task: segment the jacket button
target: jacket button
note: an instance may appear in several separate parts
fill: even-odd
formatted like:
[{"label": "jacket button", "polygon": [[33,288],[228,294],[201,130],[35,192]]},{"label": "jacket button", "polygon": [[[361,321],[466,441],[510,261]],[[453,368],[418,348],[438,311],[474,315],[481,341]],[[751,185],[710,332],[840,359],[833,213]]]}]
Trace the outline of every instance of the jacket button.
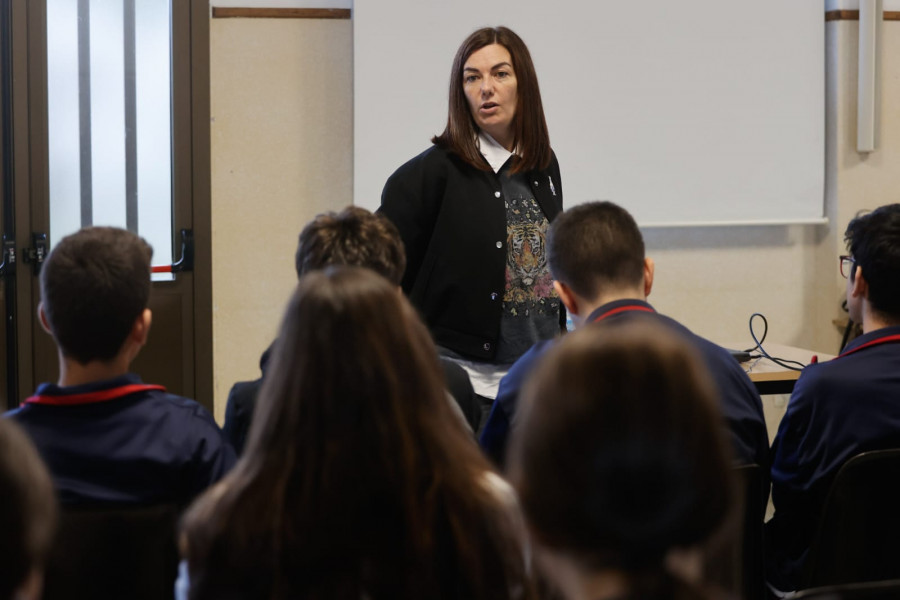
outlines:
[{"label": "jacket button", "polygon": [[539,186],[539,183],[536,179],[534,182],[534,186],[537,187]]},{"label": "jacket button", "polygon": [[490,351],[491,347],[491,344],[489,343],[484,343],[483,348],[486,351]]},{"label": "jacket button", "polygon": [[494,194],[496,198],[500,198],[501,196],[501,192],[496,190]]},{"label": "jacket button", "polygon": [[491,300],[496,300],[498,297],[498,293],[494,292],[495,293],[491,293],[490,296]]},{"label": "jacket button", "polygon": [[498,248],[498,249],[502,248],[502,243],[501,241],[497,241],[496,244],[496,248]]}]

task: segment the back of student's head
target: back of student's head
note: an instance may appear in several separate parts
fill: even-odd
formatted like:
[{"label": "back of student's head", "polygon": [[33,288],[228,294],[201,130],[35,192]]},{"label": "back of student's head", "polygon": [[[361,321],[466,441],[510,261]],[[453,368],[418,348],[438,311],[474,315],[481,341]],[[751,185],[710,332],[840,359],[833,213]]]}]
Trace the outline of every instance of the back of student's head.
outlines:
[{"label": "back of student's head", "polygon": [[12,600],[30,577],[38,577],[50,548],[56,521],[57,509],[55,493],[47,470],[30,440],[11,420],[0,418],[0,566],[0,600]]},{"label": "back of student's head", "polygon": [[623,208],[611,202],[604,201],[581,204],[562,212],[552,223],[548,235],[547,249],[549,266],[554,279],[566,284],[579,296],[589,299],[596,298],[603,289],[610,288],[618,290],[640,286],[643,280],[645,251],[643,238],[633,217]]},{"label": "back of student's head", "polygon": [[450,408],[434,344],[413,308],[392,283],[365,268],[333,267],[303,275],[289,304],[258,401],[246,452],[219,495],[211,491],[191,509],[184,524],[192,585],[198,599],[222,597],[223,589],[244,590],[232,597],[380,598],[459,597],[476,598],[507,597],[522,556],[496,498],[480,483],[489,466]]},{"label": "back of student's head", "polygon": [[84,364],[94,360],[108,361],[117,355],[136,320],[147,306],[150,290],[150,263],[153,249],[142,238],[126,230],[110,227],[89,227],[65,237],[54,247],[42,265],[40,280],[42,307],[55,340],[65,356]]},{"label": "back of student's head", "polygon": [[[433,410],[441,418],[446,408],[440,367],[429,335],[411,307],[394,286],[364,269],[356,267],[331,267],[303,275],[287,308],[274,351],[271,375],[266,377],[254,423],[255,433],[285,437],[280,441],[299,440],[294,435],[302,432],[304,449],[324,435],[330,435],[342,429],[353,431],[342,451],[366,437],[374,439],[383,435],[385,426],[400,427],[400,423],[384,424],[385,419],[403,419],[402,427],[409,427],[411,421],[430,421]],[[400,442],[390,435],[380,443]]]},{"label": "back of student's head", "polygon": [[731,508],[730,461],[710,378],[687,343],[657,325],[632,323],[624,325],[591,324],[568,336],[546,357],[524,390],[520,420],[511,440],[509,472],[537,544],[557,556],[564,556],[583,571],[597,573],[609,570],[624,574],[630,588],[628,597],[653,598],[690,597],[690,586],[667,570],[664,563],[671,550],[695,547],[719,530]]},{"label": "back of student's head", "polygon": [[298,247],[295,257],[295,265],[298,276],[333,265],[342,265],[364,267],[372,270],[399,286],[406,266],[405,252],[402,240],[397,229],[387,218],[360,207],[349,206],[339,212],[323,213],[307,224],[300,234]]},{"label": "back of student's head", "polygon": [[[878,312],[894,321],[900,321],[900,204],[891,204],[879,208],[871,212],[858,216],[849,223],[845,233],[845,239],[850,253],[854,259],[854,267],[859,266],[868,285],[868,299],[874,309]],[[855,267],[850,275],[855,277]]]}]

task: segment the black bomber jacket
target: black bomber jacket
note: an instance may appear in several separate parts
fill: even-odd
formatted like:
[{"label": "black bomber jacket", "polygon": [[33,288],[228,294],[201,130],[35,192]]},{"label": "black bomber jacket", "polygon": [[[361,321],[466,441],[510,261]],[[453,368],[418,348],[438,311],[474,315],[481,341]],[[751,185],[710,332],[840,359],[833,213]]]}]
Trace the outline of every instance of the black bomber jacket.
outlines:
[{"label": "black bomber jacket", "polygon": [[[403,290],[418,309],[438,344],[468,358],[489,361],[493,359],[499,336],[507,254],[506,209],[499,180],[492,170],[475,168],[447,149],[433,146],[397,169],[385,184],[379,212],[387,216],[398,228],[406,248],[407,265],[402,284]],[[549,168],[530,172],[526,176],[535,198],[550,222],[562,211],[562,193],[558,161],[554,153]]]}]

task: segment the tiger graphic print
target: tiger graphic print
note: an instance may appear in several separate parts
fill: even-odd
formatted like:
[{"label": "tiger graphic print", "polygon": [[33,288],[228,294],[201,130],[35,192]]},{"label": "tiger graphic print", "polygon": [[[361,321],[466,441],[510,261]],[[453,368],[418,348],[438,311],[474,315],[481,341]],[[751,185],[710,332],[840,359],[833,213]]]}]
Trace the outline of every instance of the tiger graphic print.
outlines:
[{"label": "tiger graphic print", "polygon": [[504,297],[504,311],[514,316],[556,315],[558,310],[558,295],[553,287],[546,254],[546,235],[549,224],[536,202],[531,198],[510,199],[508,203],[506,283]]}]

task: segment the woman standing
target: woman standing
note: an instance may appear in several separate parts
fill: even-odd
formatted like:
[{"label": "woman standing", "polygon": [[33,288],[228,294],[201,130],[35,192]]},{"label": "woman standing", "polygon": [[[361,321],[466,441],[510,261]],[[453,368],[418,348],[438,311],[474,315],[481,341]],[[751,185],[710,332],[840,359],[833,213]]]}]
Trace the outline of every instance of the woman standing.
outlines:
[{"label": "woman standing", "polygon": [[450,77],[448,122],[443,133],[431,139],[434,145],[399,168],[388,180],[383,191],[380,211],[395,223],[404,241],[408,261],[402,287],[422,314],[443,354],[458,360],[470,372],[477,392],[493,398],[497,383],[509,366],[538,340],[551,338],[561,330],[561,304],[553,288],[545,254],[545,235],[550,222],[562,209],[562,193],[558,163],[551,148],[534,66],[525,43],[508,27],[483,28],[470,35],[457,50]]}]

